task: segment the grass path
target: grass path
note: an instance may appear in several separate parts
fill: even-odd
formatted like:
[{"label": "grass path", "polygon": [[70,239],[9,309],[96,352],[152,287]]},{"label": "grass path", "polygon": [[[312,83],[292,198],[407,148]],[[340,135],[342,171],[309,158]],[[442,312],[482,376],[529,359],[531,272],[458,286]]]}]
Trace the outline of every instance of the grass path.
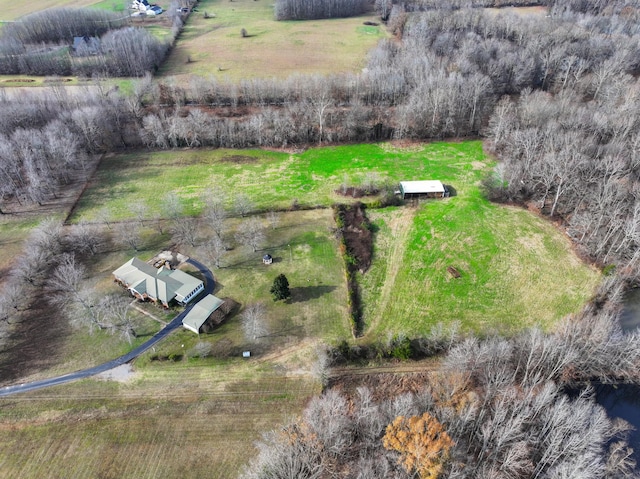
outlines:
[{"label": "grass path", "polygon": [[375,316],[368,322],[368,327],[367,331],[375,330],[376,326],[382,321],[382,316],[387,307],[392,295],[397,275],[401,268],[407,245],[416,210],[413,208],[402,208],[397,211],[397,215],[393,216],[389,222],[389,227],[391,231],[391,235],[395,240],[391,245],[390,250],[386,251],[386,275],[378,298],[378,302]]}]

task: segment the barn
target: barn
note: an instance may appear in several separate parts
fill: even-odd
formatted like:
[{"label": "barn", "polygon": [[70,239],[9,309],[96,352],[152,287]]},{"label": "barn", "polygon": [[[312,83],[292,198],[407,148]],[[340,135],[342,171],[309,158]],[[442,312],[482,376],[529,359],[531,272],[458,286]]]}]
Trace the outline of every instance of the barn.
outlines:
[{"label": "barn", "polygon": [[418,198],[442,198],[446,196],[447,191],[444,185],[438,180],[423,180],[419,181],[401,181],[399,192],[403,199]]}]

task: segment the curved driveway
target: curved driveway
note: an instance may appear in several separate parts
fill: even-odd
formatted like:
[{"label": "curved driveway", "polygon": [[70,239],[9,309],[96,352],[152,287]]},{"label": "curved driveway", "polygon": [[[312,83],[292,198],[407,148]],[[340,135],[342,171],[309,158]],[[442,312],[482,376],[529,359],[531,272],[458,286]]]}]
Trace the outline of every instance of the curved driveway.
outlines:
[{"label": "curved driveway", "polygon": [[[196,303],[193,303],[188,306],[160,331],[146,342],[124,355],[112,360],[94,367],[52,378],[0,388],[0,397],[7,396],[23,392],[27,392],[74,381],[92,376],[109,370],[129,362],[158,343],[174,330],[182,325],[182,320]],[[189,258],[187,262],[196,267],[203,274],[205,286],[204,291],[205,295],[213,293],[214,283],[213,275],[210,270],[200,262]]]}]

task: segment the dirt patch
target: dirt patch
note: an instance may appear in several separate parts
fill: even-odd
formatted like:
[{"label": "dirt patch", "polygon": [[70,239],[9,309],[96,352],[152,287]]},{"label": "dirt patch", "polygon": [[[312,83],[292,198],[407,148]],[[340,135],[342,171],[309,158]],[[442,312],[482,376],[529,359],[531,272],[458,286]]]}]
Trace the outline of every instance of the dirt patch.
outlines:
[{"label": "dirt patch", "polygon": [[352,187],[341,188],[334,191],[337,195],[346,197],[359,198],[367,196],[374,196],[378,194],[379,190],[375,188],[373,189],[367,189],[351,186]]},{"label": "dirt patch", "polygon": [[132,366],[129,364],[124,364],[104,372],[98,375],[98,378],[105,380],[110,380],[125,383],[131,381],[135,376]]},{"label": "dirt patch", "polygon": [[239,164],[243,164],[254,163],[259,160],[255,157],[243,155],[229,155],[221,158],[222,161],[230,163]]},{"label": "dirt patch", "polygon": [[56,83],[71,82],[74,80],[70,78],[45,78],[43,81],[43,83]]},{"label": "dirt patch", "polygon": [[365,214],[365,207],[361,202],[357,202],[352,205],[335,205],[335,217],[341,244],[340,250],[345,262],[347,278],[349,316],[354,337],[360,337],[363,333],[361,296],[356,274],[358,270],[362,273],[366,272],[371,264],[373,248],[373,236],[370,224]]},{"label": "dirt patch", "polygon": [[339,390],[348,397],[353,399],[357,399],[357,387],[366,387],[372,392],[374,401],[382,401],[396,398],[405,393],[417,393],[424,389],[425,384],[429,381],[429,372],[416,372],[399,374],[395,372],[390,372],[386,373],[362,374],[345,374],[331,379],[328,385],[328,388]]}]

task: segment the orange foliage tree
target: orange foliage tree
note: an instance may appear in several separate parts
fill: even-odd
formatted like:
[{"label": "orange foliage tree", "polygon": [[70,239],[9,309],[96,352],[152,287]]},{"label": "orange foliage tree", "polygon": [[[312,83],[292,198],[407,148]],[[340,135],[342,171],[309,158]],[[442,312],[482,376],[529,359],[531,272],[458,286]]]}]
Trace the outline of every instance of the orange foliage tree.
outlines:
[{"label": "orange foliage tree", "polygon": [[383,444],[386,449],[398,451],[401,455],[399,461],[409,473],[416,471],[422,479],[436,479],[440,474],[448,457],[450,448],[455,444],[444,429],[441,423],[428,413],[425,413],[421,416],[415,416],[408,418],[400,416],[387,426],[385,435],[383,439]]}]

